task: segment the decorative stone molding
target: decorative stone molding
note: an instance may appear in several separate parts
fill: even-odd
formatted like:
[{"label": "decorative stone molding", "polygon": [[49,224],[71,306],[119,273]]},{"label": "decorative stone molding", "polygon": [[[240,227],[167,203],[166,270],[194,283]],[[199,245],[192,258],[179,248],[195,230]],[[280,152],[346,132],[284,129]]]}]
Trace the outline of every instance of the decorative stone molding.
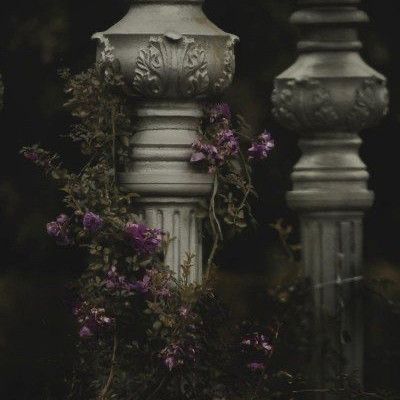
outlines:
[{"label": "decorative stone molding", "polygon": [[205,93],[209,86],[210,82],[208,71],[207,50],[200,45],[196,44],[195,39],[171,34],[167,34],[163,37],[151,37],[148,45],[140,51],[133,77],[133,86],[135,90],[139,95],[158,98],[162,97],[167,93],[169,88],[175,89],[184,97],[196,97]]},{"label": "decorative stone molding", "polygon": [[202,271],[202,220],[198,214],[212,190],[213,177],[205,172],[200,172],[190,165],[191,147],[196,138],[202,114],[199,102],[225,90],[231,83],[235,69],[234,46],[238,38],[219,29],[207,19],[201,8],[202,0],[140,0],[134,2],[124,18],[102,34],[110,42],[115,56],[120,63],[122,73],[128,88],[128,94],[135,99],[133,112],[136,124],[132,133],[119,133],[119,138],[130,150],[119,156],[119,183],[124,191],[138,193],[137,210],[145,221],[152,227],[160,227],[169,234],[172,241],[166,256],[166,264],[178,275],[187,251],[196,255],[192,281],[201,281]]},{"label": "decorative stone molding", "polygon": [[[323,326],[327,330],[336,351],[347,359],[346,372],[360,371],[362,377],[363,357],[361,307],[358,285],[362,274],[362,223],[363,211],[372,205],[374,197],[367,185],[369,175],[358,153],[361,142],[358,132],[377,123],[388,111],[388,95],[385,78],[364,63],[359,54],[361,46],[358,36],[357,25],[368,21],[367,15],[356,7],[361,0],[298,0],[299,8],[292,16],[291,22],[299,27],[300,35],[298,46],[299,55],[294,65],[277,77],[272,98],[274,106],[273,114],[282,125],[299,133],[302,156],[296,165],[292,176],[293,188],[287,195],[289,205],[300,213],[302,237],[303,259],[306,275],[312,278],[315,289],[316,323],[324,325],[322,314],[334,315],[339,322],[338,330]],[[328,359],[323,347],[319,345],[315,347],[314,377],[318,386],[323,385],[331,376]],[[342,340],[343,331],[353,337],[350,342]]]},{"label": "decorative stone molding", "polygon": [[337,87],[323,80],[307,78],[293,79],[277,81],[272,96],[274,106],[273,115],[283,125],[292,130],[299,131],[309,131],[328,132],[334,130],[341,130],[345,132],[357,132],[376,123],[387,113],[388,105],[388,94],[384,79],[374,76],[368,78],[356,79],[349,85],[345,87],[346,95],[337,91]]}]

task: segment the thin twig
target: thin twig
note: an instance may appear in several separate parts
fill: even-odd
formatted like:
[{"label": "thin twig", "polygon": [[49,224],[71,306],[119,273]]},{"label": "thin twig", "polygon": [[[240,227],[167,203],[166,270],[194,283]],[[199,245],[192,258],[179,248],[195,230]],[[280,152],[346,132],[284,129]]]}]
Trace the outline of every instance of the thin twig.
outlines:
[{"label": "thin twig", "polygon": [[215,213],[215,200],[218,189],[218,175],[216,174],[214,179],[214,183],[213,192],[210,202],[209,211],[209,217],[210,223],[213,233],[214,243],[213,241],[213,246],[208,259],[208,265],[209,269],[213,264],[213,260],[218,249],[220,236],[217,229],[216,225],[216,221],[220,230],[221,235],[221,239],[223,239],[221,229],[219,225],[219,222]]},{"label": "thin twig", "polygon": [[114,332],[114,340],[112,357],[111,362],[111,366],[107,382],[103,389],[102,390],[99,397],[99,400],[105,400],[114,378],[114,373],[116,362],[116,356],[118,345],[118,341],[116,332]]}]

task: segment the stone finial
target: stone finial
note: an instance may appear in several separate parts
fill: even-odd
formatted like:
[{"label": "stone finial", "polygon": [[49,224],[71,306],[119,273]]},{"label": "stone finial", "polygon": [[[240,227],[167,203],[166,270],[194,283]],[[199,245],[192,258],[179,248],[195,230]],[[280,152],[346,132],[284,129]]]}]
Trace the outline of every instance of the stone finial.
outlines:
[{"label": "stone finial", "polygon": [[[331,205],[333,209],[354,207],[365,208],[372,204],[372,194],[367,191],[366,184],[368,177],[365,167],[358,155],[358,148],[361,143],[356,134],[362,130],[375,124],[388,112],[388,95],[385,78],[366,64],[359,55],[361,44],[358,37],[357,25],[368,21],[367,15],[355,7],[359,0],[299,0],[300,10],[293,14],[290,21],[299,27],[300,37],[298,44],[299,55],[295,64],[276,78],[273,95],[274,115],[281,124],[300,133],[302,140],[300,144],[304,149],[303,157],[293,173],[294,191],[289,194],[289,201],[294,208],[316,208],[318,202],[320,209],[326,209]],[[343,194],[344,198],[336,199]]]}]

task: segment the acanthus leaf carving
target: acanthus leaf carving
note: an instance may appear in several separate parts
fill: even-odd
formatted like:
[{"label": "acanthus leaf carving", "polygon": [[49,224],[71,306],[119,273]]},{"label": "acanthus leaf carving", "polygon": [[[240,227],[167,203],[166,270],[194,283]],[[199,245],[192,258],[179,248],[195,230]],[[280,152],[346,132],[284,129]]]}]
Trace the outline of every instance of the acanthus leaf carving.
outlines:
[{"label": "acanthus leaf carving", "polygon": [[166,65],[165,67],[166,62],[165,55],[167,51],[166,50],[165,44],[161,37],[151,37],[148,46],[144,49],[140,50],[136,65],[133,82],[134,89],[139,93],[146,96],[157,97],[162,96],[166,89],[164,80]]},{"label": "acanthus leaf carving", "polygon": [[234,48],[236,43],[239,39],[237,37],[232,35],[227,41],[226,45],[226,49],[224,55],[224,60],[222,74],[221,76],[214,85],[214,88],[217,93],[221,93],[227,88],[228,88],[232,81],[235,73],[235,59]]},{"label": "acanthus leaf carving", "polygon": [[380,119],[388,113],[389,100],[388,93],[384,80],[373,77],[365,79],[357,90],[354,104],[347,118],[347,123],[350,130],[359,131],[367,127],[372,126],[377,123]]},{"label": "acanthus leaf carving", "polygon": [[311,129],[314,130],[323,130],[335,124],[339,121],[339,117],[332,100],[330,93],[318,80],[312,79],[293,80],[286,81],[282,86],[276,86],[272,95],[273,107],[273,116],[285,126],[292,130],[298,131]]},{"label": "acanthus leaf carving", "polygon": [[185,54],[183,58],[183,62],[182,73],[180,79],[181,80],[179,88],[183,95],[188,96],[202,95],[207,89],[210,82],[208,71],[207,55],[205,49],[201,46],[195,43],[194,39],[186,39],[187,45],[185,48]]},{"label": "acanthus leaf carving", "polygon": [[200,44],[196,43],[195,39],[183,36],[177,37],[173,40],[168,36],[159,36],[155,37],[151,37],[147,46],[140,50],[134,73],[133,84],[133,88],[137,94],[148,97],[157,98],[176,92],[180,94],[184,97],[194,97],[202,95],[209,88],[210,80],[208,71],[207,50]]}]

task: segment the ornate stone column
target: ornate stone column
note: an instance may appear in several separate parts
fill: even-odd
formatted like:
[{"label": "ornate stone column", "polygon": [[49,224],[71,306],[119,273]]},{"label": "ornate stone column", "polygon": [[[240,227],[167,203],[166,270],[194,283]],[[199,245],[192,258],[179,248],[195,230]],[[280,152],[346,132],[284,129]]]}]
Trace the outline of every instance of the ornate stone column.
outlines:
[{"label": "ornate stone column", "polygon": [[[299,133],[302,156],[293,171],[293,189],[287,196],[289,205],[300,213],[305,274],[314,281],[317,320],[322,328],[329,332],[331,344],[347,361],[347,371],[358,370],[362,375],[363,357],[363,337],[362,314],[358,284],[362,277],[362,220],[364,210],[372,205],[374,197],[367,187],[368,173],[358,153],[361,141],[357,133],[377,122],[387,111],[388,97],[384,77],[366,65],[359,55],[361,44],[358,38],[357,25],[368,21],[368,16],[357,8],[361,0],[298,0],[299,10],[292,15],[291,22],[299,27],[300,39],[298,46],[299,55],[295,64],[276,78],[273,96],[274,115],[282,125]],[[329,376],[326,347],[321,344],[315,351],[317,384],[323,384]],[[323,315],[336,316],[335,328],[327,323]]]},{"label": "ornate stone column", "polygon": [[195,141],[202,113],[201,102],[212,96],[220,95],[231,83],[234,73],[234,45],[237,38],[220,30],[206,18],[201,8],[203,0],[135,0],[125,17],[103,34],[110,42],[119,61],[131,95],[135,102],[136,128],[130,138],[130,148],[129,161],[124,170],[119,172],[119,182],[124,190],[139,194],[138,208],[149,226],[159,227],[170,234],[172,241],[165,260],[172,270],[178,274],[187,251],[195,255],[195,268],[192,272],[192,281],[200,281],[202,274],[202,222],[197,213],[200,204],[206,200],[212,189],[213,176],[194,169],[190,164],[191,145]]}]

